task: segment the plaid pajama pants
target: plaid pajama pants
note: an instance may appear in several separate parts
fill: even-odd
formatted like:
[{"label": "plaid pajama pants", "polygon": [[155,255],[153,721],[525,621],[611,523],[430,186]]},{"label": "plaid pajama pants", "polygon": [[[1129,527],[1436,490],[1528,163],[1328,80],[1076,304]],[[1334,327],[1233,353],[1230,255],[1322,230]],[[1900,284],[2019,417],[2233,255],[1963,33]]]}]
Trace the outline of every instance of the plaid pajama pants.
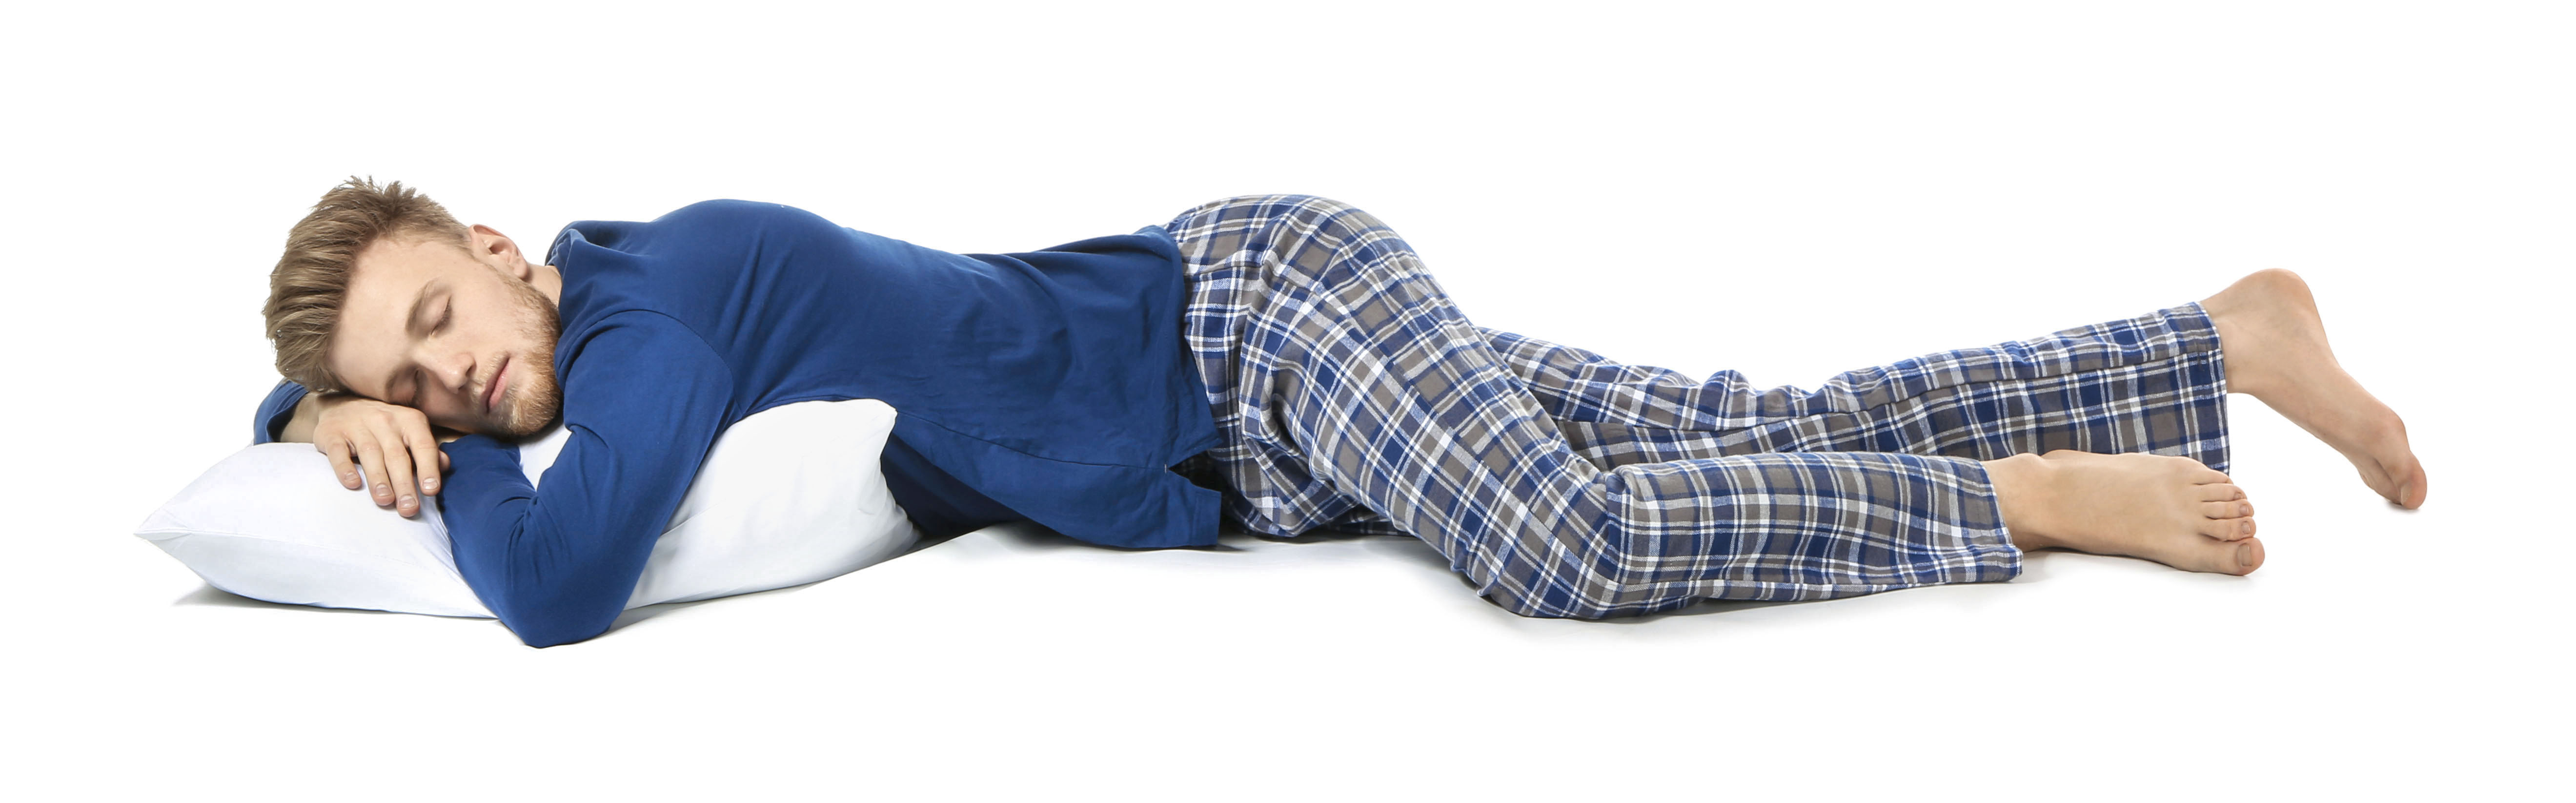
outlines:
[{"label": "plaid pajama pants", "polygon": [[1733,370],[1699,381],[1666,369],[1618,364],[1588,351],[1471,325],[1436,284],[1410,246],[1369,213],[1308,194],[1225,198],[1186,211],[1168,224],[1187,263],[1189,300],[1183,328],[1207,385],[1223,444],[1176,468],[1224,494],[1226,516],[1255,534],[1290,538],[1314,529],[1409,535],[1429,543],[1488,600],[1520,616],[1602,618],[1673,610],[1704,599],[1799,600],[1850,596],[1924,584],[2010,580],[2021,568],[1981,460],[2056,449],[2186,455],[2227,470],[2223,357],[2216,331],[2196,303],[1997,346],[1943,352],[1837,375],[1813,393],[1789,387],[1755,391]]}]

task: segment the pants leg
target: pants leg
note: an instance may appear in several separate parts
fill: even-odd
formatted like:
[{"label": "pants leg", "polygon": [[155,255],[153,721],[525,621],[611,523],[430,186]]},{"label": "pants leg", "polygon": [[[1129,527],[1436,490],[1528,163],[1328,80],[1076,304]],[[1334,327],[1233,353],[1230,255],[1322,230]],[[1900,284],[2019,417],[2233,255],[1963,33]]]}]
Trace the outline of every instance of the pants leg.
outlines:
[{"label": "pants leg", "polygon": [[1204,375],[1226,442],[1209,454],[1228,487],[1227,513],[1253,532],[1290,537],[1370,510],[1390,528],[1423,539],[1495,604],[1526,616],[1597,618],[1671,610],[1707,598],[1792,600],[1848,596],[1922,584],[2006,580],[2018,574],[2020,553],[2009,544],[1983,466],[1971,458],[1894,452],[1770,452],[1627,464],[1605,469],[1578,455],[1531,390],[1429,276],[1412,249],[1372,215],[1314,195],[1266,195],[1223,199],[1185,212],[1169,224],[1190,267],[1192,290],[1184,327]]},{"label": "pants leg", "polygon": [[[2061,449],[2100,453],[2138,452],[2190,456],[2221,471],[2229,470],[2223,355],[2215,328],[2196,302],[2131,318],[2062,330],[2051,335],[1980,348],[1945,351],[1837,375],[1812,392],[1788,385],[1756,392],[1736,371],[1721,371],[1704,380],[1654,366],[1620,364],[1591,351],[1479,326],[1478,331],[1547,412],[1576,453],[1604,470],[1623,465],[1768,452],[1881,451],[1991,459]],[[1393,532],[1383,519],[1363,508],[1331,524],[1334,529]]]},{"label": "pants leg", "polygon": [[1602,466],[1781,451],[1885,451],[1990,459],[2061,449],[2102,453],[2146,452],[2192,457],[2223,472],[2229,470],[2223,355],[2215,328],[2196,302],[2131,318],[2062,330],[2051,335],[1981,348],[1946,351],[1836,375],[1812,393],[1790,386],[1756,392],[1735,371],[1722,371],[1701,382],[1667,369],[1619,364],[1589,351],[1489,329],[1479,329],[1555,420],[1577,453]]}]

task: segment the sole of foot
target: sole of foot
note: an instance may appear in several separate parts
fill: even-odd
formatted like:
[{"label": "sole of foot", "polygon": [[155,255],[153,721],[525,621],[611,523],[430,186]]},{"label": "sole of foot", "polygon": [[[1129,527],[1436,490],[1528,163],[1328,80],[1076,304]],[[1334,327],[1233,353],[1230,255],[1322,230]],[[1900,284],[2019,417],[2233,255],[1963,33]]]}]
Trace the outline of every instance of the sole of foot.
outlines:
[{"label": "sole of foot", "polygon": [[2091,553],[2137,557],[2192,571],[2245,575],[2259,568],[2266,558],[2247,495],[2224,474],[2188,457],[2141,454],[2096,454],[2062,450],[2039,455],[2020,455],[1987,463],[2013,542],[2022,549],[2061,548]]},{"label": "sole of foot", "polygon": [[2366,485],[2398,507],[2413,509],[2422,506],[2428,491],[2426,472],[2411,450],[2403,420],[2341,367],[2330,346],[2313,296],[2304,280],[2289,270],[2269,269],[2250,274],[2200,303],[2220,333],[2230,390],[2253,396],[2349,459]]}]

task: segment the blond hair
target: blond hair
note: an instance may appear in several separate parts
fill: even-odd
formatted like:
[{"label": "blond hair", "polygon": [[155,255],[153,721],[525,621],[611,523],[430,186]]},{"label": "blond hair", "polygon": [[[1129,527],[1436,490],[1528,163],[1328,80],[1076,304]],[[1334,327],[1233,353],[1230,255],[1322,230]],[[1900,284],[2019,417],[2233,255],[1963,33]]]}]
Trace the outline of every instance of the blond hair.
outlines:
[{"label": "blond hair", "polygon": [[325,355],[336,328],[355,256],[381,238],[420,239],[452,242],[461,249],[468,248],[468,231],[438,203],[397,181],[379,188],[372,179],[353,176],[323,195],[309,214],[291,228],[285,249],[271,275],[271,293],[263,309],[267,335],[274,343],[279,374],[316,392],[346,391],[348,387],[329,370]]}]

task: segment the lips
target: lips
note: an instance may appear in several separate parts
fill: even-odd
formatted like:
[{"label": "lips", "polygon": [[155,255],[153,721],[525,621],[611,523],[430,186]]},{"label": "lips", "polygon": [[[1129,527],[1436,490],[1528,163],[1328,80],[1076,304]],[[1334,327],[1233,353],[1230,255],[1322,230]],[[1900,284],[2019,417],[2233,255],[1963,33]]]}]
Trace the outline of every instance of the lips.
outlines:
[{"label": "lips", "polygon": [[508,367],[509,358],[505,355],[502,360],[492,379],[487,382],[487,387],[483,397],[485,415],[489,415],[495,408],[502,391],[506,386],[504,382]]}]

